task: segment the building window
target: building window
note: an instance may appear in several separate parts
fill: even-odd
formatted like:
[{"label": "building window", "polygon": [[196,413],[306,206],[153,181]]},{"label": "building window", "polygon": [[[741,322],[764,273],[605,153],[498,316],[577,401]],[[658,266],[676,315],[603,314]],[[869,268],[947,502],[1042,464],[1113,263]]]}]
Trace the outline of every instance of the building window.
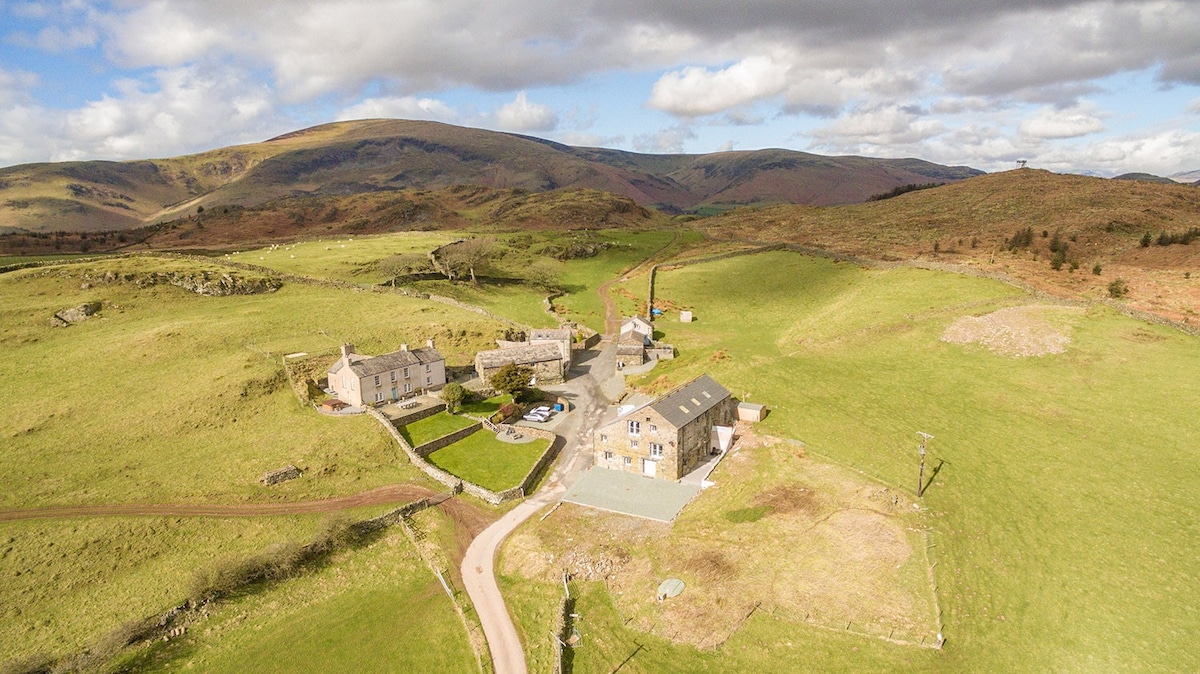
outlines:
[{"label": "building window", "polygon": [[407,393],[411,393],[412,391],[412,387],[411,383],[405,383],[404,388],[404,392]]},{"label": "building window", "polygon": [[391,371],[390,374],[390,378],[391,382],[395,383],[397,380],[397,372],[395,371]]},{"label": "building window", "polygon": [[629,435],[640,435],[640,422],[631,419],[628,423],[628,431]]},{"label": "building window", "polygon": [[661,444],[657,443],[650,443],[649,446],[650,456],[653,458],[661,458],[663,455],[663,448]]},{"label": "building window", "polygon": [[375,402],[381,402],[383,399],[383,393],[381,392],[376,392],[375,395]]},{"label": "building window", "polygon": [[630,440],[630,448],[634,450],[638,450],[639,446],[638,440]]},{"label": "building window", "polygon": [[431,365],[427,364],[425,369],[426,373],[432,372],[431,371]]},{"label": "building window", "polygon": [[628,456],[624,456],[623,459],[624,466],[627,468],[632,466],[632,458]]},{"label": "building window", "polygon": [[407,367],[403,369],[403,377],[407,379],[409,376],[409,367],[408,369]]},{"label": "building window", "polygon": [[376,387],[380,386],[381,381],[379,375],[375,375],[377,376],[374,376],[374,386]]},{"label": "building window", "polygon": [[607,460],[612,460],[614,454],[610,451],[605,451],[604,454],[604,459]]},{"label": "building window", "polygon": [[427,377],[426,379],[426,383],[427,385],[431,385],[432,383],[432,379],[431,377]]},{"label": "building window", "polygon": [[655,424],[649,424],[649,432],[651,433],[655,433],[657,432],[657,428]]},{"label": "building window", "polygon": [[607,437],[605,434],[601,434],[600,437],[600,441],[603,442],[607,442]]}]

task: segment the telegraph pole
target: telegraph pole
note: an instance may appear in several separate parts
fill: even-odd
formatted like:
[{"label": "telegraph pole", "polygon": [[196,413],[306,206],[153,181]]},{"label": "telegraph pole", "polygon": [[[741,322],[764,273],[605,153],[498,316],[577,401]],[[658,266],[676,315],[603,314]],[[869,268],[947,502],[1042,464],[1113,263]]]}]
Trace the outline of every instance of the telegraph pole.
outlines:
[{"label": "telegraph pole", "polygon": [[923,494],[924,486],[923,475],[925,462],[926,448],[926,441],[933,438],[933,436],[924,432],[917,432],[923,438],[919,447],[920,462],[917,495],[920,498]]}]

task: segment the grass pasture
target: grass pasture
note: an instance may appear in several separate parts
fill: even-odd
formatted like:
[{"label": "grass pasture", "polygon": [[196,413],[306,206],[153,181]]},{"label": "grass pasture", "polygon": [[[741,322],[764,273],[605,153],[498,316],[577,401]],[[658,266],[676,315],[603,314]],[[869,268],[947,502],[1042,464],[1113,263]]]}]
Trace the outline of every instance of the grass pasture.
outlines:
[{"label": "grass pasture", "polygon": [[31,520],[0,523],[0,640],[0,664],[35,655],[69,655],[80,651],[87,643],[126,622],[162,612],[186,598],[195,572],[212,564],[215,557],[249,555],[285,540],[306,541],[320,528],[322,515],[238,518],[114,517],[53,520]]},{"label": "grass pasture", "polygon": [[549,441],[539,438],[527,443],[509,443],[498,440],[494,434],[485,429],[476,432],[457,442],[430,454],[428,460],[435,465],[461,478],[493,491],[501,491],[518,485],[549,446]]},{"label": "grass pasture", "polygon": [[[141,672],[172,672],[187,669],[209,672],[289,672],[314,671],[409,672],[476,672],[477,665],[463,626],[437,578],[427,568],[400,527],[393,527],[366,547],[337,554],[328,565],[309,574],[287,580],[271,588],[224,602],[205,620],[182,637],[166,643],[158,642],[129,659],[127,667]],[[417,515],[424,528],[434,527],[439,513],[430,511]]]},{"label": "grass pasture", "polygon": [[[1186,402],[1200,398],[1200,352],[1193,337],[1124,318],[1103,307],[1061,316],[1059,327],[1071,340],[1064,354],[1025,358],[1004,357],[977,345],[949,344],[940,336],[957,319],[1033,302],[1030,297],[995,281],[912,269],[876,270],[778,252],[687,267],[659,274],[657,296],[697,313],[692,325],[663,321],[657,326],[681,353],[635,383],[657,390],[707,371],[737,396],[770,406],[761,432],[805,441],[809,451],[845,463],[911,494],[915,491],[918,431],[931,432],[923,522],[931,528],[947,645],[937,658],[918,668],[942,671],[1194,671],[1200,659],[1187,638],[1200,624],[1193,607],[1200,605],[1200,507],[1194,497],[1200,480],[1200,432]],[[801,630],[787,635],[796,643],[827,644],[826,637]],[[813,665],[817,669],[843,669],[853,656],[842,654]],[[885,653],[862,669],[892,669],[900,665]]]},{"label": "grass pasture", "polygon": [[383,235],[365,236],[347,236],[334,239],[307,241],[269,246],[264,248],[227,254],[226,259],[270,268],[282,272],[372,285],[387,282],[391,278],[377,268],[377,263],[393,255],[410,254],[424,254],[456,239],[456,235],[436,232],[402,232]]},{"label": "grass pasture", "polygon": [[[470,312],[424,300],[293,285],[262,295],[204,297],[166,284],[145,288],[119,283],[82,287],[78,275],[84,270],[130,273],[162,264],[155,259],[127,259],[15,272],[0,277],[0,341],[7,354],[0,367],[0,408],[15,411],[0,418],[0,467],[8,485],[0,494],[0,509],[119,502],[131,503],[299,500],[360,492],[385,484],[424,479],[401,459],[388,435],[369,418],[329,418],[299,404],[287,386],[281,364],[282,354],[326,350],[353,341],[361,352],[375,353],[434,337],[451,364],[466,362],[501,330],[500,324]],[[90,301],[102,301],[100,315],[68,328],[52,328],[48,319],[55,311]],[[262,473],[291,463],[306,470],[303,478],[268,488],[256,482]]]}]

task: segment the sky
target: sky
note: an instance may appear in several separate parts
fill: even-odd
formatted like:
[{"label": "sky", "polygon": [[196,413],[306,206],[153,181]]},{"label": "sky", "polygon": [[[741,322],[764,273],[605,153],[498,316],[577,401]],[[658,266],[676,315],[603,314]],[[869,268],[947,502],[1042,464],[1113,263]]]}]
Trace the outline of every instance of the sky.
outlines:
[{"label": "sky", "polygon": [[689,153],[782,148],[825,154],[916,158],[991,171],[1012,169],[1019,159],[1048,170],[1109,176],[1134,171],[1166,175],[1200,169],[1200,3],[1196,0],[870,0],[277,0],[0,1],[0,166],[45,161],[169,157],[255,141],[335,120],[386,117],[429,120],[531,135],[570,144],[653,153]]}]

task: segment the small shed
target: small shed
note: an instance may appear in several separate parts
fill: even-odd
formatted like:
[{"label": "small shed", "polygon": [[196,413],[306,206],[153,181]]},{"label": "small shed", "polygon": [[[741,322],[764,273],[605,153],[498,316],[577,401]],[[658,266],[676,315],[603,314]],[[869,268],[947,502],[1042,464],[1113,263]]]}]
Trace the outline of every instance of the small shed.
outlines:
[{"label": "small shed", "polygon": [[739,421],[754,422],[759,422],[766,416],[767,412],[765,405],[743,402],[739,402],[736,409],[737,417]]},{"label": "small shed", "polygon": [[689,323],[693,322],[693,312],[689,310],[684,310],[680,312],[680,322],[685,323]]}]

